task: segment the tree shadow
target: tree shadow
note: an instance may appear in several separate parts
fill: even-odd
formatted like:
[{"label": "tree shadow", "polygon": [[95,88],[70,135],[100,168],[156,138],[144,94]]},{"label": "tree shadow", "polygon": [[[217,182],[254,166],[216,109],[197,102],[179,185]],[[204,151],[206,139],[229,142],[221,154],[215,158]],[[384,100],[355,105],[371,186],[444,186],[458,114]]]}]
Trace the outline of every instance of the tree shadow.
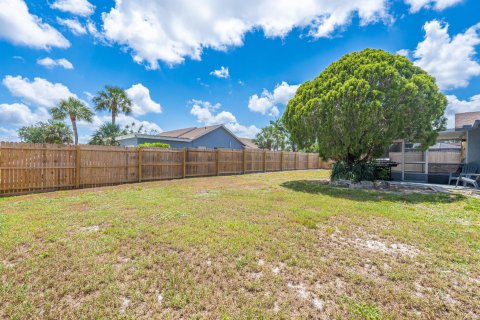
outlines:
[{"label": "tree shadow", "polygon": [[363,202],[376,201],[402,202],[415,204],[428,202],[435,203],[451,203],[464,200],[468,197],[461,194],[443,193],[437,192],[427,193],[413,192],[411,193],[399,191],[381,190],[349,189],[350,188],[335,187],[328,185],[325,181],[319,180],[297,180],[295,181],[288,181],[281,184],[281,186],[297,192],[302,192],[312,194],[320,194],[328,196]]}]

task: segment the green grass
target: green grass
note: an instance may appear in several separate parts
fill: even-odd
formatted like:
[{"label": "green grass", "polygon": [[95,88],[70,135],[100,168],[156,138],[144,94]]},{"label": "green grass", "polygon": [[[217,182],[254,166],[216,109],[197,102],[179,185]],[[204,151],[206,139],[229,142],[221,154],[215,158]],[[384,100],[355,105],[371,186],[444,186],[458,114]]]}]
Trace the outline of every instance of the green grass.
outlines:
[{"label": "green grass", "polygon": [[298,171],[275,173],[166,181],[4,198],[0,198],[0,318],[24,319],[133,318],[254,319],[284,318],[377,319],[478,319],[480,315],[480,200],[459,195],[433,194],[402,194],[333,188],[317,182],[328,175],[328,171]]}]

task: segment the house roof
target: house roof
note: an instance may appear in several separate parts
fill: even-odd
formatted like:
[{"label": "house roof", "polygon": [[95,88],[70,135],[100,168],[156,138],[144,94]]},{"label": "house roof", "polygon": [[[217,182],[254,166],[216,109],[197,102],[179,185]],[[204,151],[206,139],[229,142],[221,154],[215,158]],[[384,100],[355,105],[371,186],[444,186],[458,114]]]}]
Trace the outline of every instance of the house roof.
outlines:
[{"label": "house roof", "polygon": [[252,139],[246,138],[239,138],[240,141],[244,144],[247,149],[259,149],[259,147],[254,143]]},{"label": "house roof", "polygon": [[222,127],[222,125],[211,125],[213,126],[197,127],[193,127],[173,130],[160,133],[158,136],[175,138],[186,139],[194,140],[220,127]]},{"label": "house roof", "polygon": [[248,145],[234,134],[223,125],[211,125],[213,126],[197,127],[192,127],[179,129],[168,131],[163,132],[157,135],[151,135],[141,134],[135,133],[117,137],[117,140],[122,140],[130,138],[143,138],[163,140],[179,141],[190,142],[199,138],[206,134],[215,130],[219,128],[222,128],[243,145],[246,146]]}]

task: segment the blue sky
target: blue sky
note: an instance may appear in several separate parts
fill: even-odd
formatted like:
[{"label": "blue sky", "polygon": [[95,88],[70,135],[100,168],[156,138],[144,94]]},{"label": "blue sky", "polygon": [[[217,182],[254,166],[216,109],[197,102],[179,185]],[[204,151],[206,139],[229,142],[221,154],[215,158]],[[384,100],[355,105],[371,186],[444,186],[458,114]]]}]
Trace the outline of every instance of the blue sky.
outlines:
[{"label": "blue sky", "polygon": [[[367,48],[376,48],[405,55],[436,77],[438,84],[449,100],[447,115],[451,126],[454,112],[480,110],[480,65],[477,51],[480,44],[480,2],[476,0],[360,0],[352,1],[302,0],[281,2],[270,0],[240,2],[231,0],[194,2],[185,0],[169,1],[124,0],[119,1],[55,0],[42,1],[0,0],[0,140],[17,140],[16,132],[19,127],[48,119],[48,110],[62,99],[74,94],[92,107],[91,96],[108,84],[124,87],[135,102],[134,111],[129,117],[121,116],[117,122],[124,125],[136,121],[149,130],[169,130],[182,127],[223,123],[238,135],[251,137],[271,120],[282,115],[287,100],[293,96],[298,85],[317,76],[325,67],[345,54]],[[109,119],[108,113],[97,113],[94,124],[80,124],[81,141],[86,143],[94,128]]]}]

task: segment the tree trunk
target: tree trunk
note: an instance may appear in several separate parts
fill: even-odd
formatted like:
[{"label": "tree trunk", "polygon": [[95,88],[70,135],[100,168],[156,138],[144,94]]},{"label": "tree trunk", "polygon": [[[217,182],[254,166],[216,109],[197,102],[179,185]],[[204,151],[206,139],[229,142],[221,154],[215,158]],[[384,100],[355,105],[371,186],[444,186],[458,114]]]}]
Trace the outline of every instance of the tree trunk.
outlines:
[{"label": "tree trunk", "polygon": [[76,146],[78,143],[78,135],[76,123],[76,119],[72,117],[71,119],[73,132],[74,132],[74,142]]},{"label": "tree trunk", "polygon": [[115,102],[113,102],[111,106],[112,123],[114,126],[115,124],[115,120],[117,112],[117,103]]},{"label": "tree trunk", "polygon": [[115,112],[113,109],[111,113],[112,120],[112,124],[115,125],[115,115],[116,117]]}]

